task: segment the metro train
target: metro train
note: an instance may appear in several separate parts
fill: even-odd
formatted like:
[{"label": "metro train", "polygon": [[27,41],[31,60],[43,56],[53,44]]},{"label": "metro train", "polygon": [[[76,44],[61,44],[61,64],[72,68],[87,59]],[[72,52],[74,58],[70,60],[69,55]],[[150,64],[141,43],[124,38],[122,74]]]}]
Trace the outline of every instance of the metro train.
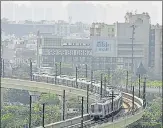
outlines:
[{"label": "metro train", "polygon": [[[64,75],[58,76],[54,77],[56,76],[52,76],[43,74],[42,75],[38,74],[33,74],[33,80],[36,81],[41,82],[45,82],[54,84],[56,79],[56,84],[70,86],[68,87],[73,87],[81,89],[86,90],[88,85],[89,85],[89,90],[93,92],[93,93],[97,93],[100,94],[101,87],[100,83],[95,83],[97,82],[92,83],[92,87],[91,85],[91,81],[84,78],[78,78],[77,81],[77,85],[76,82],[76,78],[73,76],[68,76]],[[106,92],[106,88],[103,87],[102,92]],[[107,88],[111,88],[111,86],[107,86]],[[107,97],[108,94],[109,93],[105,93]]]},{"label": "metro train", "polygon": [[[113,114],[121,110],[122,106],[122,95],[119,91],[119,93],[113,95],[114,99],[113,100],[113,111],[112,108],[112,98],[104,100],[99,101],[101,102],[94,103],[90,105],[91,110],[90,114],[91,118],[95,120],[102,119],[106,117],[109,117],[113,112]],[[111,97],[110,95],[109,97]]]},{"label": "metro train", "polygon": [[[91,110],[90,113],[91,118],[95,120],[101,119],[106,117],[121,110],[122,106],[122,96],[121,92],[118,91],[114,93],[113,97],[113,112],[112,109],[112,101],[110,97],[112,96],[111,91],[112,91],[112,87],[110,86],[105,87],[107,88],[103,87],[102,92],[104,92],[106,98],[102,98],[101,100],[91,104],[90,107]],[[42,74],[43,75],[37,74],[33,74],[33,80],[36,81],[41,82],[45,82],[54,84],[56,80],[56,84],[63,85],[67,86],[72,87],[78,88],[86,90],[88,85],[91,85],[91,81],[84,78],[78,78],[76,84],[76,78],[73,76],[62,75],[58,76],[53,76]],[[93,86],[89,86],[89,90],[90,90],[94,93],[100,94],[101,90],[101,86],[100,83],[93,82],[92,85]]]}]

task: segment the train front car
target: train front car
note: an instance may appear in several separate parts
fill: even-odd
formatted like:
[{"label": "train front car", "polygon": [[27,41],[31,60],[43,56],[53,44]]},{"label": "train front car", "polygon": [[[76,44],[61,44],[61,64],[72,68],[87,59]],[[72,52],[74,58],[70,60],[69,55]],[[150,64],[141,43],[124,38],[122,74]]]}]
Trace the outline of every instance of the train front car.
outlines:
[{"label": "train front car", "polygon": [[91,104],[91,110],[90,115],[93,120],[98,120],[104,118],[105,118],[103,108],[104,107],[102,103],[93,103],[95,104]]}]

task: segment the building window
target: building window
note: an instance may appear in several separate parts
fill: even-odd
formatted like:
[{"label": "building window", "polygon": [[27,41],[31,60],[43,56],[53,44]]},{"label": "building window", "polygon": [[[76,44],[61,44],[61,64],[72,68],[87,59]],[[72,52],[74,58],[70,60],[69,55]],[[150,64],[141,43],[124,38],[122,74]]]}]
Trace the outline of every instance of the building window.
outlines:
[{"label": "building window", "polygon": [[114,32],[114,28],[112,28],[112,32]]}]

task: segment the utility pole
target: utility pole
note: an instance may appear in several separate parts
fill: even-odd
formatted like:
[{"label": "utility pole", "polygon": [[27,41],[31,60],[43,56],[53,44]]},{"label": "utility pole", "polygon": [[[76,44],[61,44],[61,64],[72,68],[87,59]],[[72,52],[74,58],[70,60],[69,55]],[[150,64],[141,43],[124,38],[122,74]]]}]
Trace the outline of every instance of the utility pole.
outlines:
[{"label": "utility pole", "polygon": [[87,64],[85,64],[86,72],[86,80],[87,78]]},{"label": "utility pole", "polygon": [[143,93],[143,106],[145,109],[146,105],[146,78],[145,76],[144,80]]},{"label": "utility pole", "polygon": [[92,83],[93,77],[93,71],[91,69],[91,90],[93,93],[93,87]]},{"label": "utility pole", "polygon": [[5,76],[5,71],[4,66],[5,68],[4,63],[4,59],[2,59],[2,63],[3,75],[3,79]]},{"label": "utility pole", "polygon": [[76,66],[76,86],[78,89],[77,77],[77,73],[78,71]]},{"label": "utility pole", "polygon": [[55,76],[55,85],[57,82],[57,63],[55,63],[55,73],[56,71]]},{"label": "utility pole", "polygon": [[133,87],[133,93],[132,106],[132,112],[134,115],[134,85]]},{"label": "utility pole", "polygon": [[114,118],[113,115],[114,117],[113,112],[114,105],[113,107],[114,103],[113,105],[114,95],[114,91],[112,89],[112,107],[111,105],[112,111],[112,123]]},{"label": "utility pole", "polygon": [[83,96],[82,98],[82,105],[81,116],[82,120],[81,118],[81,128],[83,128]]},{"label": "utility pole", "polygon": [[32,61],[30,59],[30,79],[32,82],[32,75],[33,77],[32,68]]},{"label": "utility pole", "polygon": [[60,76],[61,74],[61,61],[60,63]]},{"label": "utility pole", "polygon": [[126,90],[128,93],[128,87],[127,89],[128,83],[128,72],[127,70],[127,74],[126,83]]},{"label": "utility pole", "polygon": [[104,78],[104,91],[105,89],[104,93],[105,97],[107,95],[106,91],[107,93],[106,88],[106,75]]},{"label": "utility pole", "polygon": [[140,73],[139,75],[139,99],[140,97]]},{"label": "utility pole", "polygon": [[108,85],[110,85],[110,68],[108,68]]},{"label": "utility pole", "polygon": [[65,120],[65,90],[63,90],[63,120]]},{"label": "utility pole", "polygon": [[89,83],[87,86],[87,113],[89,113],[89,110],[88,112],[89,108]]},{"label": "utility pole", "polygon": [[131,75],[131,89],[132,91],[133,78],[134,72],[133,68],[134,70],[133,58],[134,60],[133,55],[133,51],[134,53],[133,48],[133,44],[135,31],[136,26],[134,24],[130,27],[132,27],[132,38],[130,38],[132,41],[132,52],[131,61],[132,59],[131,72],[132,72]]},{"label": "utility pole", "polygon": [[44,128],[45,115],[45,103],[43,103],[43,111],[42,115],[43,113],[42,118],[42,124],[43,128]]},{"label": "utility pole", "polygon": [[29,116],[29,128],[31,128],[31,115],[32,103],[32,96],[30,94],[30,102],[29,107],[30,105]]},{"label": "utility pole", "polygon": [[134,73],[133,68],[134,68],[133,61],[133,44],[135,31],[136,26],[134,25],[130,26],[132,27],[132,38],[130,38],[132,41],[132,63],[131,67],[132,75]]},{"label": "utility pole", "polygon": [[101,98],[101,100],[103,96],[102,95],[102,79],[103,77],[101,73],[101,88],[100,92]]}]

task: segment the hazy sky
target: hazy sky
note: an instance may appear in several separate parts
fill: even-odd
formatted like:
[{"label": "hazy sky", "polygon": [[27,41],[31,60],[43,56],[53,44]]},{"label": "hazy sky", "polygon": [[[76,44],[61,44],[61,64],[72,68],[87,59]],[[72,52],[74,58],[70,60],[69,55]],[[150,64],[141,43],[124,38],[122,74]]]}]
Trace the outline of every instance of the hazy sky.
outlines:
[{"label": "hazy sky", "polygon": [[[129,1],[131,2],[125,1],[74,1],[76,2],[68,1],[39,1],[41,2],[35,1],[15,1],[13,2],[19,5],[25,5],[30,8],[43,8],[49,8],[48,12],[52,11],[54,13],[43,14],[38,12],[35,14],[40,16],[38,19],[39,21],[40,17],[43,17],[40,19],[53,20],[64,20],[68,21],[68,17],[72,15],[72,21],[76,22],[78,20],[84,22],[90,22],[88,23],[95,22],[104,22],[109,24],[113,23],[117,21],[122,22],[124,22],[124,18],[125,14],[127,11],[135,13],[136,9],[138,14],[139,13],[148,12],[151,18],[151,22],[152,24],[156,24],[157,23],[162,24],[162,2],[160,1]],[[22,20],[27,18],[22,14],[22,19],[21,19],[21,15],[20,15],[21,11],[18,12],[19,16],[16,14],[12,14],[13,16],[7,16],[9,15],[3,7],[4,7],[4,3],[8,3],[3,1],[1,2],[2,9],[2,17],[6,17],[10,19],[11,20]],[[38,20],[33,18],[35,18],[36,17],[31,14],[30,14],[32,18],[30,19],[34,20]],[[89,8],[91,8],[90,10],[89,12]],[[28,17],[27,20],[29,19]]]}]

